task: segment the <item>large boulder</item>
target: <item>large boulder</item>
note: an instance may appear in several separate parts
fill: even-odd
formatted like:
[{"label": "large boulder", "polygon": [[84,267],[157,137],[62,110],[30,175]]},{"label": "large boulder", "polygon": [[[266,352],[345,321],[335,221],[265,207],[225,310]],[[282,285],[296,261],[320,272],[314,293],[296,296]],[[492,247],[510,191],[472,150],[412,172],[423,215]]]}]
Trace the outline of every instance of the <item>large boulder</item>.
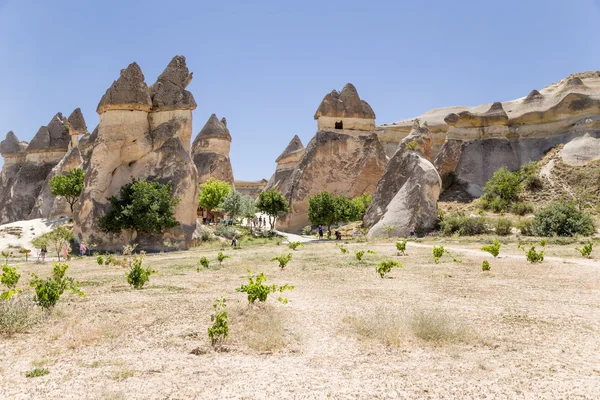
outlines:
[{"label": "large boulder", "polygon": [[[368,236],[375,237],[389,234],[384,228],[393,227],[391,234],[395,236],[407,236],[412,228],[418,231],[426,231],[434,228],[437,220],[437,202],[441,189],[441,179],[434,166],[424,157],[416,151],[407,150],[395,154],[384,174],[385,182],[393,182],[400,187],[387,204],[382,200],[390,195],[383,186],[382,180],[378,186],[378,190],[365,216],[365,226],[370,227]],[[385,195],[381,194],[385,191]]]},{"label": "large boulder", "polygon": [[319,131],[307,146],[297,167],[291,176],[289,185],[283,193],[290,205],[290,212],[278,220],[278,229],[294,232],[299,231],[309,223],[307,214],[309,197],[323,191],[327,191],[335,195],[341,195],[351,198],[358,196],[364,193],[370,194],[374,192],[378,181],[384,171],[387,160],[384,150],[375,133],[363,132],[359,134],[349,134],[338,131]]},{"label": "large boulder", "polygon": [[566,144],[559,153],[560,157],[567,163],[571,165],[584,165],[590,162],[600,160],[600,138],[594,138],[589,134],[585,134],[584,136],[576,138]]},{"label": "large boulder", "polygon": [[[120,250],[126,243],[137,242],[142,249],[153,251],[167,250],[173,247],[186,248],[192,243],[192,236],[196,226],[197,193],[198,189],[197,172],[189,152],[189,133],[191,129],[192,109],[196,106],[190,93],[182,93],[191,78],[183,57],[179,56],[173,59],[157,83],[153,85],[152,96],[139,66],[133,63],[123,70],[119,79],[109,88],[99,104],[100,125],[88,138],[82,138],[81,153],[86,175],[83,194],[75,210],[75,232],[79,239],[95,244],[102,250]],[[124,231],[118,235],[103,233],[98,226],[99,220],[109,209],[108,199],[117,194],[122,186],[129,183],[134,179],[158,181],[172,186],[173,196],[180,201],[175,208],[175,217],[181,225],[160,235],[137,236],[134,232]],[[174,76],[189,77],[177,80]],[[177,90],[181,95],[172,95]],[[170,87],[171,83],[178,88]]]},{"label": "large boulder", "polygon": [[208,179],[213,178],[226,182],[233,186],[234,182],[233,173],[229,156],[231,142],[232,140],[225,117],[219,120],[215,114],[212,114],[193,142],[192,147],[192,157],[197,168],[200,184],[205,183]]}]

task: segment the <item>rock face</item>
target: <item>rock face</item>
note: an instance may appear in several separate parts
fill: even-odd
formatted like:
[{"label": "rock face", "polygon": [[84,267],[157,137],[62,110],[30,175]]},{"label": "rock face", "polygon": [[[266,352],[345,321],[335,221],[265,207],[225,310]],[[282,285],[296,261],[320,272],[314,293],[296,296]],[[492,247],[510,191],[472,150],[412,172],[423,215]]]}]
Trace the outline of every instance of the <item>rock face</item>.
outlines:
[{"label": "rock face", "polygon": [[229,156],[231,142],[232,138],[228,129],[226,119],[224,118],[220,120],[213,113],[195,139],[192,146],[192,156],[198,172],[199,180],[201,184],[212,178],[227,182],[233,186],[234,180],[233,173]]},{"label": "rock face", "polygon": [[375,203],[375,197],[365,216],[365,225],[370,228],[368,236],[373,237],[388,235],[383,229],[390,225],[394,228],[391,234],[395,236],[408,236],[412,226],[417,232],[434,229],[437,218],[437,203],[441,188],[441,180],[434,166],[417,152],[408,150],[403,152],[397,152],[394,156],[384,174],[387,182],[394,181],[400,188],[391,199],[387,205],[383,206],[381,201],[385,196],[377,196],[379,192],[384,190],[381,180],[376,195],[379,200]]},{"label": "rock face", "polygon": [[[436,156],[435,165],[442,176],[453,171],[459,180],[467,184],[469,193],[476,196],[481,195],[483,186],[498,168],[505,167],[514,170],[529,161],[537,161],[551,148],[587,134],[592,138],[600,138],[600,72],[587,72],[572,75],[541,90],[533,90],[525,97],[516,100],[473,107],[455,107],[433,110],[419,117],[421,121],[428,122],[433,138],[433,151]],[[380,139],[390,147],[394,142],[398,143],[408,132],[409,121],[400,121],[393,124],[379,127],[378,132]]]},{"label": "rock face", "polygon": [[[27,219],[32,211],[49,173],[60,161],[67,151],[70,141],[69,129],[67,123],[67,119],[63,117],[61,113],[57,113],[46,126],[42,126],[29,144],[25,147],[26,143],[18,143],[18,153],[2,153],[5,160],[2,172],[2,194],[0,200],[0,223],[4,223]],[[7,139],[0,144],[1,151],[10,152],[17,150],[18,139],[10,131]]]},{"label": "rock face", "polygon": [[367,102],[361,100],[355,87],[351,83],[347,83],[340,93],[335,90],[325,96],[313,118],[318,121],[318,130],[342,129],[349,130],[356,130],[371,131],[375,130],[375,113]]},{"label": "rock face", "polygon": [[267,179],[263,179],[259,181],[242,181],[236,180],[234,183],[235,189],[245,195],[254,200],[256,200],[261,192],[264,191],[267,184]]},{"label": "rock face", "polygon": [[600,138],[595,138],[586,133],[583,137],[578,137],[567,143],[559,153],[560,157],[567,163],[573,165],[583,165],[595,161],[600,160]]},{"label": "rock face", "polygon": [[276,170],[275,172],[268,182],[265,190],[273,189],[282,193],[288,191],[288,186],[290,182],[290,179],[294,171],[297,167],[304,152],[304,147],[299,137],[295,135],[283,152],[276,160],[277,164]]},{"label": "rock face", "polygon": [[[170,249],[164,242],[170,242],[184,248],[190,245],[196,225],[196,217],[198,182],[197,172],[189,153],[189,136],[192,120],[192,111],[195,106],[192,95],[184,90],[191,78],[183,57],[179,56],[174,58],[150,91],[144,81],[144,77],[138,65],[133,63],[123,70],[119,79],[113,83],[101,100],[97,109],[100,115],[100,125],[85,142],[85,148],[81,149],[86,175],[83,193],[75,211],[75,232],[79,240],[85,239],[89,243],[96,243],[100,250],[121,250],[124,244],[136,241],[142,249],[153,251]],[[172,185],[174,197],[181,201],[175,208],[175,216],[181,225],[161,235],[137,236],[132,232],[125,231],[118,235],[106,234],[99,229],[98,220],[109,208],[108,198],[117,194],[121,187],[133,180],[154,180]]]},{"label": "rock face", "polygon": [[414,157],[410,157],[406,154],[419,154],[422,158],[425,153],[431,154],[431,135],[426,125],[421,126],[418,120],[415,120],[411,134],[402,140],[392,158],[389,160],[373,195],[372,201],[366,212],[363,220],[364,226],[369,228],[373,226],[384,216],[387,206],[415,172],[415,165],[421,166]]}]

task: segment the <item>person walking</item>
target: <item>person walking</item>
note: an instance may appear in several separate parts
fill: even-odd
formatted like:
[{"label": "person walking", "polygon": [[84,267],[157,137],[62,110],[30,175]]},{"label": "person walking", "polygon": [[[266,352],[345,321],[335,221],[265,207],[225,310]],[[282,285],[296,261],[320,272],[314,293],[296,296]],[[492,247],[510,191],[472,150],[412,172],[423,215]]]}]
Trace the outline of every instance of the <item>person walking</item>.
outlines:
[{"label": "person walking", "polygon": [[233,235],[232,239],[231,246],[236,247],[237,247],[237,239],[235,235]]},{"label": "person walking", "polygon": [[318,232],[319,236],[319,240],[322,240],[323,238],[323,229],[321,225],[319,225]]},{"label": "person walking", "polygon": [[86,245],[84,241],[83,240],[80,244],[80,254],[81,256],[85,256],[87,248],[86,249]]},{"label": "person walking", "polygon": [[63,257],[66,261],[67,260],[69,251],[69,245],[66,241],[63,247]]},{"label": "person walking", "polygon": [[415,226],[416,225],[412,224],[409,229],[409,233],[410,237],[414,237],[415,235]]},{"label": "person walking", "polygon": [[46,246],[42,246],[40,254],[41,254],[42,262],[45,262],[45,259],[47,251]]},{"label": "person walking", "polygon": [[262,225],[263,219],[262,220],[262,216],[263,215],[259,216],[259,221],[258,219],[259,223],[259,227],[263,226]]}]

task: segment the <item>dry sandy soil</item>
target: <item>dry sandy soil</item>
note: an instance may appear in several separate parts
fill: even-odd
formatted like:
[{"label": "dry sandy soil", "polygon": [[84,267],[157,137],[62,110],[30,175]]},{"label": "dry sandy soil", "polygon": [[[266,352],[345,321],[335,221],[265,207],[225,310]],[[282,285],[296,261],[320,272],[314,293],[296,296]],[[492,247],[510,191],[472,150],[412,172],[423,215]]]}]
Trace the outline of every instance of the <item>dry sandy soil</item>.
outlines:
[{"label": "dry sandy soil", "polygon": [[[431,254],[432,242],[411,243],[405,256],[398,256],[392,241],[347,244],[350,251],[343,255],[333,242],[308,243],[296,251],[275,243],[225,251],[233,257],[224,261],[222,268],[196,270],[200,256],[208,256],[216,266],[217,247],[147,257],[146,262],[158,271],[142,291],[128,287],[122,267],[100,266],[91,258],[72,261],[68,273],[81,282],[87,298],[68,296],[30,332],[0,338],[0,399],[392,399],[399,398],[488,399],[600,399],[600,261],[583,259],[569,246],[549,246],[547,253],[552,257],[537,265],[528,264],[515,244],[504,246],[498,259],[477,251],[478,244],[445,243],[463,263],[455,263],[446,256],[436,265]],[[270,283],[295,285],[295,290],[283,293],[290,301],[284,305],[271,298],[262,306],[249,306],[245,295],[234,290],[246,281],[247,269],[268,274]],[[220,351],[212,350],[206,334],[215,297],[226,295],[230,317],[230,338]],[[375,263],[392,258],[404,264],[382,279],[374,271]],[[32,272],[48,276],[51,264],[21,264],[23,286]],[[268,259],[290,250],[294,258],[284,271]],[[49,375],[27,379],[25,373],[37,367],[48,368]],[[374,249],[362,263],[355,260],[353,250]],[[491,262],[491,272],[480,271],[484,258]]]}]

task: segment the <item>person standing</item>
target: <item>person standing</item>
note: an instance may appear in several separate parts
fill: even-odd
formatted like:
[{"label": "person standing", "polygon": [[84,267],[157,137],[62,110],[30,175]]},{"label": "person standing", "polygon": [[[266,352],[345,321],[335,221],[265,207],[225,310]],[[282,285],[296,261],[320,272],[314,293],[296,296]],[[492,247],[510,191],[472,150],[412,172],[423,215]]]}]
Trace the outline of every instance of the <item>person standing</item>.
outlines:
[{"label": "person standing", "polygon": [[319,236],[319,240],[322,240],[323,238],[323,229],[321,225],[319,225],[318,232]]},{"label": "person standing", "polygon": [[80,244],[80,254],[81,256],[85,256],[86,252],[87,249],[84,241],[83,240]]},{"label": "person standing", "polygon": [[262,221],[263,223],[262,219],[262,215],[258,217],[260,218],[258,219],[259,223],[259,227],[263,226],[262,225]]},{"label": "person standing", "polygon": [[235,235],[233,235],[232,239],[231,246],[236,247],[237,247],[237,239]]},{"label": "person standing", "polygon": [[45,262],[45,259],[47,251],[46,246],[42,246],[40,254],[41,254],[42,262]]},{"label": "person standing", "polygon": [[63,247],[63,258],[66,260],[68,257],[69,249],[69,245],[66,241]]}]

